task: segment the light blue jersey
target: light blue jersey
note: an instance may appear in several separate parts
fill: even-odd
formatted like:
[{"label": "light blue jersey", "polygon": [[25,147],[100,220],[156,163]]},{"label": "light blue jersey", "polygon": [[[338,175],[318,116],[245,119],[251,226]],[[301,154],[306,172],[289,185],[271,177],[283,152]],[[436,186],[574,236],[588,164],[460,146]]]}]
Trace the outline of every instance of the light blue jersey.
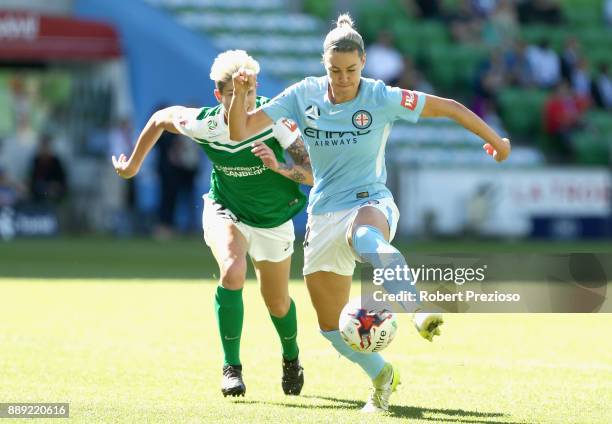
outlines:
[{"label": "light blue jersey", "polygon": [[328,97],[328,77],[310,77],[293,85],[261,108],[274,122],[286,116],[298,123],[312,163],[314,186],[310,194],[308,213],[318,214],[351,208],[364,202],[392,196],[386,185],[385,146],[394,121],[401,119],[417,122],[425,104],[425,94],[388,86],[381,81],[362,78],[357,97],[346,103],[332,104]]}]

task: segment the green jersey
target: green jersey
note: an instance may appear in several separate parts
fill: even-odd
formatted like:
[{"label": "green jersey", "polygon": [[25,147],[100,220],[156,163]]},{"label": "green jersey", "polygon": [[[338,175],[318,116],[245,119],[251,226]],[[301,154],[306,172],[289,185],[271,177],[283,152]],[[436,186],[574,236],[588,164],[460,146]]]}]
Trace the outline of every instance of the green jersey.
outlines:
[{"label": "green jersey", "polygon": [[[229,139],[229,130],[225,122],[223,105],[213,107],[205,107],[198,109],[185,108],[183,113],[174,117],[174,125],[183,134],[195,141],[205,151],[213,166],[211,177],[211,188],[208,196],[218,203],[226,207],[242,222],[254,227],[271,228],[281,225],[300,212],[306,202],[306,196],[299,190],[299,184],[265,167],[260,159],[251,152],[253,141],[262,141],[271,148],[279,162],[284,162],[283,150],[289,147],[300,135],[296,124],[283,118],[256,135],[238,143]],[[257,108],[268,99],[257,97]]]}]

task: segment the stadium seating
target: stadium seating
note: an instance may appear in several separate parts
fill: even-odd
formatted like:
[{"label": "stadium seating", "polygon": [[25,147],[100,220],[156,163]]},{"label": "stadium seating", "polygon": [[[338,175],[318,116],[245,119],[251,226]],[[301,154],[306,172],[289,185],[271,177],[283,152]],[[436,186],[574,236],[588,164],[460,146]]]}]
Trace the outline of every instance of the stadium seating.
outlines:
[{"label": "stadium seating", "polygon": [[548,93],[542,90],[512,88],[508,88],[501,91],[498,97],[500,105],[501,116],[507,126],[510,133],[520,136],[537,136],[542,134],[543,110]]},{"label": "stadium seating", "polygon": [[585,130],[580,133],[574,141],[578,156],[578,162],[582,164],[605,165],[612,163],[612,113],[604,111],[591,111],[585,117]]},{"label": "stadium seating", "polygon": [[401,5],[399,0],[361,0],[356,2],[356,14],[359,31],[367,42],[375,40],[378,33],[383,29],[390,29],[394,22],[402,22],[405,24],[408,22],[413,23],[405,7]]},{"label": "stadium seating", "polygon": [[564,14],[570,25],[577,27],[586,27],[601,24],[602,17],[601,13],[603,6],[603,0],[562,0],[561,2],[565,13]]},{"label": "stadium seating", "polygon": [[404,53],[414,58],[419,62],[427,61],[427,52],[432,48],[444,48],[449,42],[448,32],[442,23],[425,21],[412,21],[408,23],[396,19],[390,27],[397,41],[398,48]]},{"label": "stadium seating", "polygon": [[441,88],[447,93],[451,93],[461,91],[457,87],[471,88],[474,84],[475,73],[477,66],[488,56],[485,47],[465,45],[456,45],[451,48],[443,45],[434,45],[429,49],[429,53],[427,57],[430,68],[428,74],[431,78],[435,86]]},{"label": "stadium seating", "polygon": [[320,61],[323,27],[319,20],[309,15],[287,12],[285,3],[280,0],[147,0],[149,4],[162,8],[175,15],[182,24],[196,31],[205,32],[213,38],[218,49],[223,50],[240,48],[245,49],[258,58],[269,73],[280,79],[292,82],[300,79],[306,74],[318,74],[322,72]]},{"label": "stadium seating", "polygon": [[521,29],[521,38],[528,44],[539,44],[541,41],[546,40],[550,42],[551,47],[557,51],[562,49],[564,41],[568,38],[568,31],[562,27],[556,27],[548,25],[541,25],[533,24],[524,26]]},{"label": "stadium seating", "polygon": [[586,131],[583,131],[576,135],[573,140],[574,149],[578,163],[584,165],[610,165],[610,147],[612,142],[610,139],[606,140],[599,134]]}]

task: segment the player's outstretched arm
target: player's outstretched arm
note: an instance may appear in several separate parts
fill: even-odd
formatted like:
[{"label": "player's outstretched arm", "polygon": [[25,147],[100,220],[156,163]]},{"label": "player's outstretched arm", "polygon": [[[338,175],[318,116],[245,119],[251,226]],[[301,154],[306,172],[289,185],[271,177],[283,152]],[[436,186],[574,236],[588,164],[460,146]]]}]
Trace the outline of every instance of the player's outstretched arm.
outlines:
[{"label": "player's outstretched arm", "polygon": [[234,90],[228,113],[228,122],[230,139],[236,141],[241,141],[259,132],[273,123],[266,113],[259,109],[252,112],[247,112],[246,97],[249,90],[255,88],[256,82],[256,78],[255,74],[248,70],[243,69],[235,73],[233,77]]},{"label": "player's outstretched arm", "polygon": [[158,140],[164,131],[168,131],[176,134],[180,134],[173,122],[175,115],[179,113],[185,108],[181,106],[172,106],[158,111],[153,114],[141,132],[139,136],[133,151],[129,159],[123,152],[117,159],[113,154],[112,159],[113,166],[120,177],[127,179],[131,178],[137,174],[144,160],[148,153]]},{"label": "player's outstretched arm", "polygon": [[298,183],[313,186],[313,178],[310,160],[303,141],[300,136],[286,149],[294,163],[291,164],[278,162],[271,148],[264,143],[259,141],[253,143],[252,151],[254,155],[260,158],[266,167]]},{"label": "player's outstretched arm", "polygon": [[510,140],[506,138],[501,138],[493,129],[474,113],[462,104],[454,100],[439,97],[431,95],[427,95],[426,102],[420,117],[446,117],[454,120],[464,127],[482,138],[486,142],[483,146],[487,153],[493,157],[497,162],[501,162],[507,159],[511,150]]}]

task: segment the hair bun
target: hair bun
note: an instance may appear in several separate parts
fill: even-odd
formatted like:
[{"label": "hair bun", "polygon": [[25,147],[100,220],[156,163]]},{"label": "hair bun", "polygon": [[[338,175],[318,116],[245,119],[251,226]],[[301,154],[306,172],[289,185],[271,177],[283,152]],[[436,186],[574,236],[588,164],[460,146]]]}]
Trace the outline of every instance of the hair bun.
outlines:
[{"label": "hair bun", "polygon": [[337,22],[337,27],[340,28],[344,26],[349,26],[347,27],[353,28],[354,24],[349,14],[343,14],[338,17]]}]

